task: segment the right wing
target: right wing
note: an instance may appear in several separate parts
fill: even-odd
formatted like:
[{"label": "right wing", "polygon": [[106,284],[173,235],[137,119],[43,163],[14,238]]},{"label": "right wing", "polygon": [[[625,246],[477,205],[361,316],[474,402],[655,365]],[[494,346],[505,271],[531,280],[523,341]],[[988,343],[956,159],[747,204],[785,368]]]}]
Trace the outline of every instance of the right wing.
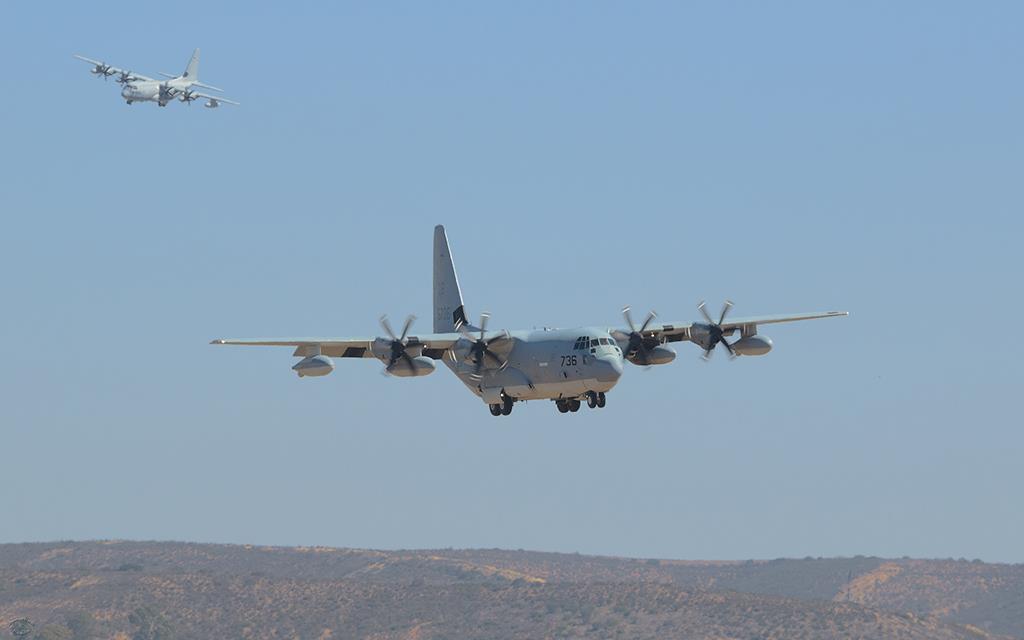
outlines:
[{"label": "right wing", "polygon": [[215,107],[221,103],[225,103],[238,106],[240,103],[219,96],[215,96],[199,92],[190,91],[190,95],[208,100],[208,106]]},{"label": "right wing", "polygon": [[[294,356],[305,357],[319,353],[330,357],[351,358],[375,358],[370,348],[376,338],[297,338],[287,337],[285,338],[223,339],[212,340],[210,344],[223,345],[260,346],[284,346],[295,347]],[[423,355],[437,360],[460,339],[461,334],[454,333],[408,336],[408,348],[423,346]]]}]

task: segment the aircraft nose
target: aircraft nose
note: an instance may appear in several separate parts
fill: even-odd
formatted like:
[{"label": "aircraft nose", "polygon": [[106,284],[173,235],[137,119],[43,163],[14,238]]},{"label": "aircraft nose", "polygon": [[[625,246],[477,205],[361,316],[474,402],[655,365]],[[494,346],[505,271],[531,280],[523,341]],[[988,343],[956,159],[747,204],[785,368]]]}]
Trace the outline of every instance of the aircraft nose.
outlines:
[{"label": "aircraft nose", "polygon": [[617,355],[607,355],[597,358],[596,363],[597,367],[596,376],[599,382],[613,382],[617,381],[623,372],[622,358]]}]

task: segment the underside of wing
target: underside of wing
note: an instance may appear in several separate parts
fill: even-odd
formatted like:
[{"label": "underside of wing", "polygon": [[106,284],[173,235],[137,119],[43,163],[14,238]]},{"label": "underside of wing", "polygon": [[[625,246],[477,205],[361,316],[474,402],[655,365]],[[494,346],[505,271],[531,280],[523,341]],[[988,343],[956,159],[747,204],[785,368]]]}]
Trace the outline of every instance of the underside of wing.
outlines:
[{"label": "underside of wing", "polygon": [[[285,338],[223,339],[212,340],[210,344],[223,345],[254,346],[286,346],[295,348],[293,355],[304,357],[316,355],[344,358],[369,358],[376,357],[372,351],[372,346],[376,338],[333,338],[311,337],[287,337]],[[461,336],[455,332],[448,334],[430,334],[422,336],[411,336],[407,338],[408,346],[421,348],[423,355],[436,360],[443,357],[444,352],[453,346]]]},{"label": "underside of wing", "polygon": [[722,323],[722,329],[740,328],[744,326],[751,326],[792,322],[825,318],[847,316],[849,312],[843,311],[825,311],[823,312],[811,312],[807,313],[786,315],[787,314],[758,316],[742,318],[729,319]]},{"label": "underside of wing", "polygon": [[221,103],[225,103],[233,105],[240,106],[240,102],[233,101],[220,96],[216,96],[196,91],[191,91],[190,94],[195,97],[207,100],[207,106],[212,108],[217,106]]}]

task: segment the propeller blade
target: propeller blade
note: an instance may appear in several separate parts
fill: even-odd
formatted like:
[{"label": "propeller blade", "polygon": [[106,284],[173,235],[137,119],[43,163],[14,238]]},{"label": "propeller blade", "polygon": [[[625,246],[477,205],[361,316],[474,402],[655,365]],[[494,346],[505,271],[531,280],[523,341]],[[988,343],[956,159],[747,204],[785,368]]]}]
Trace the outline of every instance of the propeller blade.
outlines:
[{"label": "propeller blade", "polygon": [[503,370],[507,365],[507,361],[500,359],[496,354],[489,350],[484,350],[484,356],[489,357],[498,365],[499,369]]},{"label": "propeller blade", "polygon": [[706,349],[701,357],[706,362],[710,361],[711,356],[713,352],[714,347],[713,346],[710,348]]},{"label": "propeller blade", "polygon": [[416,318],[414,315],[409,315],[406,320],[401,334],[400,341],[404,342],[411,326]]},{"label": "propeller blade", "polygon": [[408,353],[403,350],[401,354],[402,359],[408,364],[413,373],[417,372],[418,366],[415,361]]},{"label": "propeller blade", "polygon": [[726,316],[733,305],[732,301],[726,300],[723,307],[718,324],[720,325],[723,323]]},{"label": "propeller blade", "polygon": [[480,325],[480,340],[483,340],[485,332],[490,316],[489,312],[484,312],[481,314]]},{"label": "propeller blade", "polygon": [[702,300],[698,306],[698,309],[706,320],[708,324],[714,324],[713,320],[709,315],[706,310],[705,302]]},{"label": "propeller blade", "polygon": [[387,334],[393,341],[397,339],[392,329],[388,319],[387,315],[382,315],[379,320],[381,326]]},{"label": "propeller blade", "polygon": [[641,334],[646,330],[652,320],[656,318],[657,316],[656,312],[652,310],[648,315],[645,320],[640,329],[639,332]]},{"label": "propeller blade", "polygon": [[508,330],[504,330],[502,333],[487,340],[486,343],[488,346],[496,342],[511,338]]},{"label": "propeller blade", "polygon": [[623,315],[628,327],[629,327],[631,332],[636,332],[635,326],[630,313],[631,309],[627,304],[622,310]]},{"label": "propeller blade", "polygon": [[720,344],[724,345],[729,353],[730,359],[735,359],[737,356],[731,344],[729,344],[723,337],[720,341]]}]

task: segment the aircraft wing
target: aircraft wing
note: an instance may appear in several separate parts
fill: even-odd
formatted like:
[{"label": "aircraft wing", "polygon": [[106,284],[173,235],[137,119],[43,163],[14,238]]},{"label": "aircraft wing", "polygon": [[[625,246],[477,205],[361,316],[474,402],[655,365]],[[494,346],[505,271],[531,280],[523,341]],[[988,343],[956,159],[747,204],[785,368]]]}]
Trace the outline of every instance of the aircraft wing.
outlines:
[{"label": "aircraft wing", "polygon": [[122,74],[126,75],[129,81],[156,81],[151,78],[126,70],[106,64],[103,62],[75,54],[73,57],[91,64],[96,68],[101,70],[106,76],[118,76]]},{"label": "aircraft wing", "polygon": [[[721,324],[721,328],[727,332],[731,330],[755,327],[759,325],[792,322],[815,319],[845,316],[849,313],[845,311],[825,311],[796,314],[791,314],[755,316],[742,318],[728,318]],[[644,336],[651,335],[665,338],[669,343],[689,339],[689,332],[694,322],[651,324],[645,332]]]},{"label": "aircraft wing", "polygon": [[[293,355],[303,357],[316,354],[318,349],[320,354],[332,357],[349,358],[370,358],[374,357],[369,348],[376,338],[357,338],[288,337],[282,338],[230,339],[211,340],[211,344],[222,345],[259,346],[283,346],[296,347]],[[423,355],[439,360],[447,349],[452,347],[462,335],[457,333],[444,333],[408,337],[408,347],[423,346]]]},{"label": "aircraft wing", "polygon": [[190,94],[195,97],[205,99],[209,101],[209,106],[215,107],[219,105],[219,103],[225,103],[238,106],[241,104],[239,103],[220,96],[215,96],[195,91],[191,91]]}]

